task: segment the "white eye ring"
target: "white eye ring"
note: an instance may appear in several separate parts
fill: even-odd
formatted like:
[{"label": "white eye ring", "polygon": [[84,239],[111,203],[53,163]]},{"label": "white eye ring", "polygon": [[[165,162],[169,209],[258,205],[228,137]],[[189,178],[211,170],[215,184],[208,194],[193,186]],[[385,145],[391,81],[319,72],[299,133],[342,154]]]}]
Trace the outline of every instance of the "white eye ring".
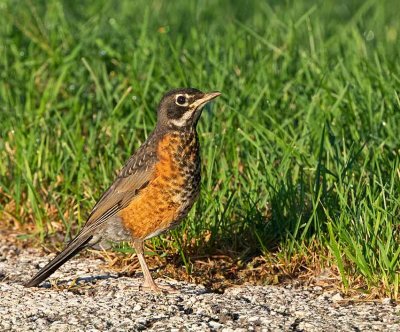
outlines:
[{"label": "white eye ring", "polygon": [[176,95],[175,100],[176,105],[181,106],[188,106],[189,104],[189,96],[186,94],[178,94],[180,95]]}]

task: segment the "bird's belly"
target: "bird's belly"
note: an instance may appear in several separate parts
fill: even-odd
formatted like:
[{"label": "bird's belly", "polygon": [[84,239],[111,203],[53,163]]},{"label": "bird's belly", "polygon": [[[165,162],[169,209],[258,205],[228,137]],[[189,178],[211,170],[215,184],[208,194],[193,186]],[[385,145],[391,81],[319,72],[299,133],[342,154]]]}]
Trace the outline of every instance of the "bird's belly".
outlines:
[{"label": "bird's belly", "polygon": [[187,215],[198,195],[200,186],[200,161],[198,144],[194,132],[190,136],[182,138],[178,135],[166,135],[158,145],[157,154],[159,161],[156,166],[154,177],[150,182],[147,187],[143,188],[127,207],[117,214],[122,218],[124,226],[130,231],[134,239],[145,239],[159,234],[177,225],[180,220]]},{"label": "bird's belly", "polygon": [[125,209],[117,214],[123,221],[124,226],[130,231],[133,239],[146,239],[160,234],[172,228],[178,224],[180,220],[186,216],[198,196],[199,183],[192,182],[188,185],[187,181],[179,181],[179,178],[170,179],[163,177],[159,177],[154,180],[145,188],[140,193]]}]

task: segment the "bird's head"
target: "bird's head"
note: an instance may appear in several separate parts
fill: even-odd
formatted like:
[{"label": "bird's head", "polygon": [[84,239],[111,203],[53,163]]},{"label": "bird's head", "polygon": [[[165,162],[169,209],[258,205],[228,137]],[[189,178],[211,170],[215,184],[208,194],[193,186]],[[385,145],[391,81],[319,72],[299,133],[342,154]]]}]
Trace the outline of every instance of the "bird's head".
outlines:
[{"label": "bird's head", "polygon": [[190,127],[195,127],[201,114],[202,109],[206,103],[222,94],[218,92],[205,93],[199,90],[192,88],[173,89],[163,96],[158,108],[158,124],[159,126],[177,129],[182,129]]}]

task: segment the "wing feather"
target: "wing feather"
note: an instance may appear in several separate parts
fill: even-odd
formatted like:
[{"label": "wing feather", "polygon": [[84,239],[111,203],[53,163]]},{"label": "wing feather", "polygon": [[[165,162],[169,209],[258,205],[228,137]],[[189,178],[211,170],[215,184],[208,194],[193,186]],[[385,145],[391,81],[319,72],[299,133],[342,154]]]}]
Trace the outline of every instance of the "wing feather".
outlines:
[{"label": "wing feather", "polygon": [[151,148],[152,144],[152,137],[150,137],[128,161],[122,169],[113,184],[104,193],[95,205],[91,212],[87,221],[81,232],[82,233],[88,233],[99,226],[110,218],[129,205],[132,200],[142,189],[146,187],[154,175],[154,168],[157,157],[154,149]]}]

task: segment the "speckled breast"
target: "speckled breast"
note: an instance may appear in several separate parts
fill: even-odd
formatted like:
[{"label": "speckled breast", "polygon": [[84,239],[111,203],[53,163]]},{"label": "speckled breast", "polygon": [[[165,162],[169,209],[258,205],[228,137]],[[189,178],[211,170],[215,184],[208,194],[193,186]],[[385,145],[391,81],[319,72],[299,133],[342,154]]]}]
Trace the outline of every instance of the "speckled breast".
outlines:
[{"label": "speckled breast", "polygon": [[178,140],[177,149],[173,149],[173,164],[177,165],[178,178],[182,180],[182,185],[178,185],[175,192],[176,194],[175,198],[181,205],[178,215],[178,218],[182,218],[186,216],[197,198],[200,191],[201,172],[200,151],[199,144],[196,131],[189,133],[183,133],[178,136]]},{"label": "speckled breast", "polygon": [[158,161],[155,167],[154,177],[150,182],[131,203],[120,215],[123,220],[123,224],[131,233],[133,238],[147,239],[157,235],[177,225],[180,220],[188,214],[200,191],[200,155],[197,134],[194,130],[187,132],[176,132],[165,134],[158,143],[157,152]]}]

